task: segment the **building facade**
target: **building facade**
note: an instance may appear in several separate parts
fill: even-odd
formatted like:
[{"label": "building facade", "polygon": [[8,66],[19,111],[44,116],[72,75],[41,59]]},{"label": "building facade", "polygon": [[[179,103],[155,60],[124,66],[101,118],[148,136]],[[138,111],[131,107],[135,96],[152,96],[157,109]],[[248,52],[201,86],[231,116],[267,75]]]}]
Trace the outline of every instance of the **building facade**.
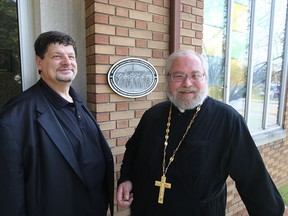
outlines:
[{"label": "building facade", "polygon": [[[221,56],[213,47],[208,48],[207,36],[212,34],[211,26],[215,24],[204,20],[208,17],[207,6],[212,3],[208,0],[86,0],[65,0],[61,1],[53,0],[22,0],[16,2],[18,9],[20,59],[21,65],[22,90],[28,89],[38,78],[34,60],[33,41],[42,31],[55,30],[67,32],[76,39],[78,48],[78,59],[79,69],[78,76],[73,85],[79,91],[98,122],[113,152],[115,165],[115,179],[118,179],[121,163],[125,149],[125,144],[134,131],[143,113],[153,105],[166,99],[163,69],[167,58],[171,52],[180,49],[191,49],[210,57]],[[256,122],[253,118],[254,96],[252,86],[256,85],[250,76],[249,65],[253,64],[247,56],[246,72],[236,76],[231,72],[235,62],[233,49],[226,46],[230,44],[226,32],[245,32],[247,28],[241,29],[242,25],[238,24],[235,28],[229,26],[237,17],[234,12],[240,13],[251,14],[246,24],[250,27],[254,22],[255,8],[254,1],[231,1],[239,5],[233,4],[229,1],[223,1],[226,5],[221,13],[228,24],[224,27],[226,40],[221,40],[224,45],[219,49],[225,53],[222,81],[215,86],[223,86],[221,93],[215,93],[215,88],[209,88],[209,94],[234,106],[233,101],[241,101],[239,111],[246,119],[253,132],[253,136],[272,178],[278,187],[288,183],[288,140],[287,136],[288,120],[287,67],[287,55],[284,51],[287,45],[287,34],[284,30],[283,41],[283,48],[280,73],[280,93],[274,98],[270,100],[270,89],[274,79],[268,80],[276,75],[270,71],[271,76],[267,75],[259,85],[265,84],[264,95],[257,94],[257,100],[263,102],[261,112],[263,114],[259,125],[254,127],[248,122]],[[150,93],[142,97],[132,98],[123,97],[115,92],[109,87],[107,76],[110,69],[115,63],[129,57],[135,57],[143,59],[152,64],[158,72],[159,80],[155,89]],[[228,179],[227,215],[248,215],[232,180]],[[231,90],[236,78],[245,74],[245,93],[233,100]],[[130,211],[119,207],[115,204],[116,216],[128,216]],[[249,31],[247,38],[259,39],[260,35],[256,37]],[[247,45],[243,46],[250,52],[255,49]],[[213,17],[220,19],[218,14],[214,11]],[[273,64],[268,59],[266,68]],[[269,120],[276,115],[275,120],[270,124]],[[283,29],[287,29],[286,16]],[[270,30],[273,23],[271,18],[269,22]],[[271,109],[277,110],[271,114]],[[286,4],[285,15],[287,10],[287,0]],[[268,58],[271,53],[267,51]],[[277,106],[269,106],[273,103]],[[253,44],[250,40],[249,44]]]}]

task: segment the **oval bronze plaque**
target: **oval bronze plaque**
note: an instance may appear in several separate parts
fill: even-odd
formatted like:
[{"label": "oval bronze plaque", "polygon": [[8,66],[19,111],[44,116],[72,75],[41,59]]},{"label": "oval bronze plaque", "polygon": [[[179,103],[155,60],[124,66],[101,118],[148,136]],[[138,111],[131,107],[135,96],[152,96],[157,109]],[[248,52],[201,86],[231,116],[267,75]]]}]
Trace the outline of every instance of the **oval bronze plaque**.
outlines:
[{"label": "oval bronze plaque", "polygon": [[144,96],[152,92],[155,88],[158,82],[158,74],[156,70],[153,65],[146,61],[142,59],[138,58],[126,58],[115,63],[110,69],[108,73],[108,82],[111,88],[118,94],[125,97],[132,98],[136,98]]}]

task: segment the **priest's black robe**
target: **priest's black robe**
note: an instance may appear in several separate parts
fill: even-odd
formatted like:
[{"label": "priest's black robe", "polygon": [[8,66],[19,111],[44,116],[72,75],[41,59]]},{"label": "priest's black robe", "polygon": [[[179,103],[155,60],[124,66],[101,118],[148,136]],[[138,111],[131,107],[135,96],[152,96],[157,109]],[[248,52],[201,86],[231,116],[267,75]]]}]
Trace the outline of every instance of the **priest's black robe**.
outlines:
[{"label": "priest's black robe", "polygon": [[[229,175],[235,181],[237,189],[250,215],[263,216],[283,216],[284,206],[282,199],[268,173],[261,157],[243,118],[238,112],[228,105],[207,97],[202,105],[200,112],[179,149],[166,175],[166,182],[171,183],[171,189],[165,189],[164,204],[158,204],[159,187],[155,185],[155,180],[160,181],[162,173],[162,163],[165,133],[170,103],[167,101],[156,105],[145,112],[138,125],[135,132],[127,143],[121,170],[121,175],[118,184],[126,180],[132,180],[134,199],[131,206],[131,216],[186,216],[190,215],[197,216],[224,216],[226,203],[226,180]],[[168,142],[166,163],[182,137],[196,109],[186,110],[183,114],[173,105],[169,138]]]}]

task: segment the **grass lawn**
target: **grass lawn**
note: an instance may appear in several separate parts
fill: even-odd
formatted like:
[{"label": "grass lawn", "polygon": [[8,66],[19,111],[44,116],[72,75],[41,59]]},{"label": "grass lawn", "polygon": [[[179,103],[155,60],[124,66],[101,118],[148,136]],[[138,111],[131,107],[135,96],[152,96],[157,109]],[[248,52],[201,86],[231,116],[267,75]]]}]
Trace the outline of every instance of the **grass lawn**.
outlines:
[{"label": "grass lawn", "polygon": [[279,191],[283,199],[286,206],[288,206],[288,184],[286,185],[285,185],[279,188]]}]

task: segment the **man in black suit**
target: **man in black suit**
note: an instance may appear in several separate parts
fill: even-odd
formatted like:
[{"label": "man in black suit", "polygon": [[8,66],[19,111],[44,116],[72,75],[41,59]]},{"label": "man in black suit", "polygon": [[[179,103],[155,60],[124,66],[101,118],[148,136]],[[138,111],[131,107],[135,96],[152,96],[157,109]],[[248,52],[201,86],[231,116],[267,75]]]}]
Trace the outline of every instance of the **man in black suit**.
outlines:
[{"label": "man in black suit", "polygon": [[76,91],[70,86],[77,73],[77,64],[76,59],[77,53],[75,41],[68,35],[57,31],[49,31],[41,34],[35,42],[36,62],[41,78],[36,84],[11,100],[0,110],[0,216],[82,216],[86,215],[101,216],[107,215],[108,206],[110,205],[110,214],[113,215],[113,200],[114,182],[113,157],[110,149],[95,120]]}]

